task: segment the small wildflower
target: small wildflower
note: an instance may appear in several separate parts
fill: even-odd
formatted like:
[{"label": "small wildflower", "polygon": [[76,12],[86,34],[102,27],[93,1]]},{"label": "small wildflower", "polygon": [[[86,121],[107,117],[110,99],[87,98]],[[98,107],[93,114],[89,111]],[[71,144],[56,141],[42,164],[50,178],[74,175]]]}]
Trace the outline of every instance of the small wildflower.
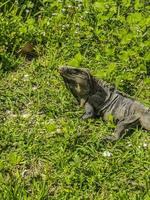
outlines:
[{"label": "small wildflower", "polygon": [[104,157],[111,157],[112,155],[113,154],[108,151],[104,151],[103,154]]},{"label": "small wildflower", "polygon": [[59,127],[57,130],[56,128],[56,132],[59,134],[63,132],[62,131]]},{"label": "small wildflower", "polygon": [[52,13],[52,16],[57,16],[57,13]]},{"label": "small wildflower", "polygon": [[34,90],[37,90],[38,88],[39,87],[35,85],[31,88]]},{"label": "small wildflower", "polygon": [[28,9],[26,9],[26,13],[29,13],[31,11]]},{"label": "small wildflower", "polygon": [[63,12],[65,12],[67,10],[63,8],[62,11]]},{"label": "small wildflower", "polygon": [[145,148],[149,145],[146,143],[144,143],[143,146]]},{"label": "small wildflower", "polygon": [[26,78],[30,76],[27,74],[24,75],[25,79]]},{"label": "small wildflower", "polygon": [[25,81],[29,80],[29,75],[27,74],[25,74],[23,78],[24,82]]},{"label": "small wildflower", "polygon": [[81,8],[82,6],[82,4],[78,4],[78,8]]}]

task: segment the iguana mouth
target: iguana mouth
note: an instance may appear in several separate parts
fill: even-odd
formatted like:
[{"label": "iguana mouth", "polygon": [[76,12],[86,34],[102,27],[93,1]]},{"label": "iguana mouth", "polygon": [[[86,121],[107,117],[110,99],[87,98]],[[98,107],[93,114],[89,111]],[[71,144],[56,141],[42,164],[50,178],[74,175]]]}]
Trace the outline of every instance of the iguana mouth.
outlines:
[{"label": "iguana mouth", "polygon": [[75,69],[73,68],[71,68],[66,66],[63,66],[59,67],[59,69],[60,74],[62,74],[62,75],[66,73],[71,73],[69,74],[75,73]]}]

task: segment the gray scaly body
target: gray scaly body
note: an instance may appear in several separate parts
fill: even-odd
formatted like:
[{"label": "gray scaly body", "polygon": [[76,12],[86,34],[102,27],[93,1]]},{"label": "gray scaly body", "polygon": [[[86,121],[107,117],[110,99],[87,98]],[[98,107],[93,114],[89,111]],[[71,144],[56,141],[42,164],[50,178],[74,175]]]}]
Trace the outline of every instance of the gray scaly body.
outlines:
[{"label": "gray scaly body", "polygon": [[126,95],[115,89],[115,87],[111,87],[102,81],[98,80],[90,74],[88,70],[76,68],[66,67],[60,67],[60,73],[63,78],[67,88],[68,88],[77,100],[79,102],[80,106],[85,107],[85,113],[81,118],[85,119],[97,116],[97,117],[101,117],[106,121],[112,116],[117,125],[113,136],[106,137],[106,139],[111,141],[115,141],[122,137],[127,129],[136,125],[141,125],[145,129],[150,131],[150,110],[140,103],[130,98]]}]

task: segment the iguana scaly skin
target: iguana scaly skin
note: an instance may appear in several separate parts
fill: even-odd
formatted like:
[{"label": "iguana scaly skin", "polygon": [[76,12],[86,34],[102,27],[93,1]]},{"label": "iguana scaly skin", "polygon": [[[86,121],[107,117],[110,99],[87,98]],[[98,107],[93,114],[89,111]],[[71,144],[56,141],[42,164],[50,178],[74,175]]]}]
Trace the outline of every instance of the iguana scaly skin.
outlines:
[{"label": "iguana scaly skin", "polygon": [[111,141],[115,141],[122,137],[127,129],[133,126],[137,125],[141,125],[145,129],[150,131],[150,110],[140,103],[130,98],[125,94],[122,93],[113,87],[108,86],[106,83],[93,77],[88,70],[68,67],[67,66],[59,68],[61,76],[62,76],[66,86],[77,100],[79,102],[80,106],[85,107],[85,113],[81,118],[85,119],[97,116],[98,117],[102,117],[104,120],[108,120],[111,115],[117,124],[115,131],[113,136],[106,137],[106,139]]}]

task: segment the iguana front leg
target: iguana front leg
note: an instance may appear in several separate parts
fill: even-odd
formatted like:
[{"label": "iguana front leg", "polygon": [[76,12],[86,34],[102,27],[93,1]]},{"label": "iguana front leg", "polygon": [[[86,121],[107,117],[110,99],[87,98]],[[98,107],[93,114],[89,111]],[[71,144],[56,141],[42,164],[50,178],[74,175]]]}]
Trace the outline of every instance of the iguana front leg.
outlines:
[{"label": "iguana front leg", "polygon": [[116,141],[121,138],[125,135],[125,131],[129,128],[131,128],[131,127],[136,125],[139,124],[140,120],[139,122],[139,117],[135,115],[131,115],[133,116],[127,116],[129,117],[122,119],[124,120],[119,121],[116,128],[114,132],[114,135],[111,136],[107,136],[103,139],[105,140],[113,142]]},{"label": "iguana front leg", "polygon": [[105,97],[104,93],[103,96],[100,92],[96,92],[96,93],[88,98],[88,102],[85,103],[85,113],[82,117],[82,119],[86,119],[89,118],[94,117],[96,116],[94,108],[98,108],[99,106],[99,110],[102,104],[103,106],[106,97]]},{"label": "iguana front leg", "polygon": [[82,119],[86,119],[94,117],[94,109],[91,104],[90,105],[87,101],[85,104],[85,113],[82,117]]}]

